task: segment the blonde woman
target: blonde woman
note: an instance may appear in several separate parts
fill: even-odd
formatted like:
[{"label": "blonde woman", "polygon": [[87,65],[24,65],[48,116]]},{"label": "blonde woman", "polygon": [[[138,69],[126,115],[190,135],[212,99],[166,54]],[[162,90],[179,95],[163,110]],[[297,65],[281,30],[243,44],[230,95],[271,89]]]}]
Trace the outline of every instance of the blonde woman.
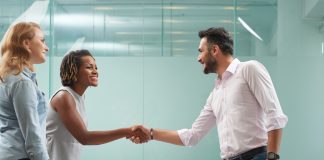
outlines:
[{"label": "blonde woman", "polygon": [[13,26],[9,31],[4,40],[3,46],[1,46],[1,52],[2,56],[0,62],[0,160],[45,160],[49,159],[46,148],[45,129],[45,124],[47,111],[47,107],[44,95],[37,86],[36,75],[34,68],[34,64],[44,63],[46,58],[45,54],[49,50],[45,43],[44,35],[38,24],[31,22],[22,22]]}]

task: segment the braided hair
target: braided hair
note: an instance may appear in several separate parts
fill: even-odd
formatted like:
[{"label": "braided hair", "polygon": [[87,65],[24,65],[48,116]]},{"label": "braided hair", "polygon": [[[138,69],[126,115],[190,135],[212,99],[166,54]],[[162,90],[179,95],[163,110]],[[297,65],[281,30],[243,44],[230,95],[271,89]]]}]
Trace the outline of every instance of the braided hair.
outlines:
[{"label": "braided hair", "polygon": [[61,82],[63,86],[70,86],[70,88],[73,84],[73,83],[77,81],[77,77],[79,70],[80,67],[82,63],[81,61],[81,57],[87,56],[91,56],[93,58],[92,54],[87,50],[75,50],[77,51],[72,51],[67,54],[63,59],[60,68],[60,72]]}]

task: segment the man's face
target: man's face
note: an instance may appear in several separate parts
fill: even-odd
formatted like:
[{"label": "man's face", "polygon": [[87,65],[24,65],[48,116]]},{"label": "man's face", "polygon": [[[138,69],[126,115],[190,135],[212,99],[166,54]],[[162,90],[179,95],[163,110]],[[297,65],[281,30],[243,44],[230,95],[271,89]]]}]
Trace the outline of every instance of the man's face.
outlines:
[{"label": "man's face", "polygon": [[200,44],[198,50],[200,53],[197,58],[197,59],[203,66],[204,67],[203,70],[205,74],[212,73],[216,73],[217,62],[212,52],[212,48],[208,48],[207,38],[205,37],[201,39]]}]

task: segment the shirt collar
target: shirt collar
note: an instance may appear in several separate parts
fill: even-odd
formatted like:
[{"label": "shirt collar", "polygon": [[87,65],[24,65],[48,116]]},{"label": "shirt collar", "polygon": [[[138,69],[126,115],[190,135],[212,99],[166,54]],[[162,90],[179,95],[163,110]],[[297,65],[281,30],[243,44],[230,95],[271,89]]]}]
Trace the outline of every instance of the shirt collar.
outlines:
[{"label": "shirt collar", "polygon": [[23,71],[22,72],[23,74],[34,81],[36,80],[36,73],[31,71],[31,70],[26,67],[25,67]]},{"label": "shirt collar", "polygon": [[226,70],[225,72],[231,72],[229,73],[234,74],[235,73],[240,62],[236,57],[230,64]]},{"label": "shirt collar", "polygon": [[227,79],[236,72],[238,66],[240,62],[236,57],[230,64],[222,75],[222,79],[221,79],[218,77],[216,81],[216,85],[218,85],[223,81],[221,80],[225,80]]}]

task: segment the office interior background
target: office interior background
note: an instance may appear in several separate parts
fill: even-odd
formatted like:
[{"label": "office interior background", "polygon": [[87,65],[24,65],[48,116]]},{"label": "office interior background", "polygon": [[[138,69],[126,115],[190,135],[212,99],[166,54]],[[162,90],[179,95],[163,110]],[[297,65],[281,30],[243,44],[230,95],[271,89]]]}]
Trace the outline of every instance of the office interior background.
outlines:
[{"label": "office interior background", "polygon": [[[95,57],[99,72],[99,86],[89,88],[86,93],[86,105],[89,130],[107,130],[130,126],[136,124],[144,124],[150,127],[175,130],[185,128],[190,128],[192,123],[199,114],[208,96],[215,84],[215,74],[203,75],[202,66],[197,61],[199,40],[198,31],[212,27],[225,27],[234,38],[234,55],[242,61],[253,59],[260,61],[265,65],[271,76],[284,112],[290,119],[283,133],[280,153],[283,160],[323,160],[324,140],[324,41],[324,0],[160,0],[0,0],[0,34],[2,38],[10,25],[18,21],[34,21],[39,22],[46,35],[46,42],[50,49],[46,63],[36,66],[39,86],[49,98],[60,86],[59,69],[62,58],[68,51],[81,48],[89,50]],[[185,147],[154,141],[141,145],[136,145],[125,139],[98,146],[85,146],[82,155],[82,159],[111,160],[220,160],[218,139],[216,129],[214,129],[195,147]]]}]

